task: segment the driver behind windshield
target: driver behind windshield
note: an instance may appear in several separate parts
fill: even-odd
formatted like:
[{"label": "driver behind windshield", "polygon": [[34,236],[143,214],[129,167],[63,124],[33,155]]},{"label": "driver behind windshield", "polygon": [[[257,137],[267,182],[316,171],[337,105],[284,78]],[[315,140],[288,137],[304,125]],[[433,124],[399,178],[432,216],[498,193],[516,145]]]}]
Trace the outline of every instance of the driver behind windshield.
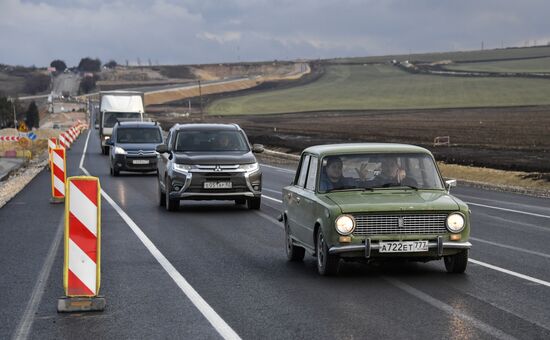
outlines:
[{"label": "driver behind windshield", "polygon": [[332,190],[345,189],[350,189],[356,187],[356,183],[355,179],[348,177],[343,177],[343,165],[342,160],[338,157],[328,157],[323,160],[323,164],[321,177],[319,187],[320,191],[327,192]]}]

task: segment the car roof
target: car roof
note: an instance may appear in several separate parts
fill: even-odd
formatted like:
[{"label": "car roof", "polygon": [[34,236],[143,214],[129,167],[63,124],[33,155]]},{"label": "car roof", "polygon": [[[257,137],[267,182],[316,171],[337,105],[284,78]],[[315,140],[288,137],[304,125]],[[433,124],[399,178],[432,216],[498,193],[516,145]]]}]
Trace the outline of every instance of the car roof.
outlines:
[{"label": "car roof", "polygon": [[392,143],[348,143],[344,144],[336,144],[318,145],[309,147],[302,152],[309,153],[318,155],[322,157],[329,155],[351,154],[372,153],[420,153],[431,154],[429,150],[415,145]]},{"label": "car roof", "polygon": [[211,130],[230,130],[237,131],[241,130],[240,126],[236,124],[224,124],[204,123],[193,123],[189,124],[175,124],[171,129],[178,130],[202,130],[206,131]]},{"label": "car roof", "polygon": [[122,121],[115,125],[115,128],[119,127],[130,128],[143,128],[152,127],[150,128],[161,127],[155,122],[132,121]]}]

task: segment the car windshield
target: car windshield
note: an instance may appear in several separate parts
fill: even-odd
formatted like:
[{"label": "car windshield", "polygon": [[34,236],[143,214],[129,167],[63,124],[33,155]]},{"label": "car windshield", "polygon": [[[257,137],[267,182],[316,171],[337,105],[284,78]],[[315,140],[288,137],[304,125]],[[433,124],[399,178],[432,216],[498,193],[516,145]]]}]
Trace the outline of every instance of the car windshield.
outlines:
[{"label": "car windshield", "polygon": [[150,143],[158,144],[162,143],[162,138],[160,130],[157,128],[119,128],[116,132],[117,136],[116,143],[143,143],[141,144]]},{"label": "car windshield", "polygon": [[104,114],[104,118],[103,127],[111,128],[112,127],[116,124],[119,119],[121,119],[125,121],[131,120],[140,121],[141,119],[141,114],[138,112],[105,112]]},{"label": "car windshield", "polygon": [[444,189],[443,184],[434,161],[429,155],[423,154],[361,154],[356,155],[327,156],[322,159],[319,187],[319,192],[326,192],[344,190],[370,190],[387,188],[426,189]]},{"label": "car windshield", "polygon": [[175,142],[175,151],[180,152],[227,152],[234,151],[245,152],[249,151],[249,146],[243,135],[240,131],[232,130],[187,130],[183,131],[178,131]]}]

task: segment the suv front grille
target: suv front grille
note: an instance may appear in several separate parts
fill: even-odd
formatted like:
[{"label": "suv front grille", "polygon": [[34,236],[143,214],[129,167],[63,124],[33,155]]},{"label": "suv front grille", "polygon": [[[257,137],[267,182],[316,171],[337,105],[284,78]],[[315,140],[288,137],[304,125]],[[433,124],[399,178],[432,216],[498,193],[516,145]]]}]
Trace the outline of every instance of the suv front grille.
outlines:
[{"label": "suv front grille", "polygon": [[360,215],[354,215],[356,222],[356,228],[353,234],[357,236],[379,235],[390,234],[440,234],[447,233],[446,222],[447,214],[427,214],[405,215]]}]

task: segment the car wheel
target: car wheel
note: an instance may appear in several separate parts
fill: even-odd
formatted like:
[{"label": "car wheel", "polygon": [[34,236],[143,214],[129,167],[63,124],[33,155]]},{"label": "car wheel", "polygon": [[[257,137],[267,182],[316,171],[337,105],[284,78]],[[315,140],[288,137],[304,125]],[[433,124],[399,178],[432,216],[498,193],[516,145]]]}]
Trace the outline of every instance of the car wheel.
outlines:
[{"label": "car wheel", "polygon": [[247,204],[249,209],[255,210],[259,210],[261,205],[261,198],[259,197],[254,197],[256,198],[251,198],[247,199]]},{"label": "car wheel", "polygon": [[337,274],[340,260],[338,256],[333,255],[329,254],[328,247],[326,244],[322,230],[319,228],[317,235],[316,249],[317,261],[317,267],[319,274],[325,276],[329,276]]},{"label": "car wheel", "polygon": [[179,199],[171,199],[169,195],[170,190],[171,186],[170,186],[168,178],[165,181],[165,207],[167,211],[176,211],[179,207]]},{"label": "car wheel", "polygon": [[448,273],[464,273],[467,266],[468,260],[468,250],[464,250],[454,255],[445,256],[444,261],[445,267]]},{"label": "car wheel", "polygon": [[288,223],[285,218],[285,239],[286,253],[288,261],[296,262],[301,261],[304,259],[305,253],[305,249],[301,247],[294,245],[292,239],[291,240],[290,230],[288,224]]},{"label": "car wheel", "polygon": [[166,205],[166,199],[165,194],[162,190],[161,185],[160,187],[160,182],[161,181],[157,180],[159,203],[160,206],[163,207]]},{"label": "car wheel", "polygon": [[102,155],[106,155],[110,152],[109,151],[108,147],[103,147],[102,153],[104,154]]},{"label": "car wheel", "polygon": [[114,167],[112,169],[112,173],[114,177],[119,176],[120,172],[120,170],[119,170]]}]

